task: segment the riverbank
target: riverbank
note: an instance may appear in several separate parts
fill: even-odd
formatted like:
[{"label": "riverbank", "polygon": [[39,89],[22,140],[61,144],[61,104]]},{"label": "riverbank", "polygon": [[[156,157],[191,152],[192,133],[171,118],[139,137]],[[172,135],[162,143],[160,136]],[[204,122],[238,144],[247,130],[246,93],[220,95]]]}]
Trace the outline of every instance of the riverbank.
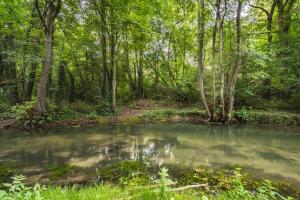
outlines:
[{"label": "riverbank", "polygon": [[[71,107],[64,107],[61,111],[51,114],[44,119],[39,119],[33,120],[26,116],[19,117],[12,113],[8,114],[8,116],[0,118],[0,128],[13,128],[24,129],[47,128],[73,126],[85,126],[109,124],[136,124],[143,123],[166,122],[188,122],[206,124],[214,124],[223,125],[219,122],[206,122],[207,117],[205,112],[196,108],[184,107],[171,108],[161,107],[156,107],[151,109],[147,108],[134,108],[122,107],[118,109],[118,112],[104,116],[98,115],[93,111],[90,113],[74,111]],[[246,124],[257,125],[280,126],[300,126],[300,114],[280,111],[263,111],[242,109],[234,112],[234,117],[233,124]]]},{"label": "riverbank", "polygon": [[[299,191],[294,189],[286,183],[281,183],[273,182],[269,180],[255,179],[249,174],[239,168],[223,169],[219,169],[213,170],[201,167],[194,169],[189,169],[179,173],[176,169],[161,168],[154,171],[142,163],[134,161],[126,161],[99,170],[96,174],[96,178],[93,183],[81,185],[72,184],[56,186],[44,186],[36,185],[33,187],[29,187],[24,184],[25,177],[19,176],[15,177],[11,183],[5,187],[0,187],[0,199],[5,199],[5,197],[15,197],[19,194],[19,199],[27,195],[31,195],[31,199],[39,199],[55,200],[59,199],[62,200],[66,199],[71,200],[93,200],[97,199],[102,200],[121,200],[119,199],[155,200],[159,199],[164,200],[174,199],[178,200],[192,199],[205,200],[209,199],[216,200],[238,200],[243,199],[252,200],[271,200],[278,199],[285,200],[298,199],[300,195]],[[8,192],[11,187],[19,188],[12,192]]]}]

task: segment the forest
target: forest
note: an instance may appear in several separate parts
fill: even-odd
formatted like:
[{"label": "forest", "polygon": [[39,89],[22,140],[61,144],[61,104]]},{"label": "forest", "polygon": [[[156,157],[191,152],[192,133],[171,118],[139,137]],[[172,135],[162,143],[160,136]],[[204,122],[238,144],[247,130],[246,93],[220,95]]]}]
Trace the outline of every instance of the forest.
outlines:
[{"label": "forest", "polygon": [[156,1],[125,1],[121,0],[99,1],[68,0],[62,1],[10,1],[2,0],[1,7],[0,73],[1,97],[2,104],[13,105],[33,101],[38,114],[47,113],[47,103],[60,104],[67,104],[78,101],[83,101],[91,104],[108,103],[114,111],[117,106],[127,104],[138,99],[151,99],[161,101],[174,101],[185,105],[198,104],[200,109],[206,110],[209,120],[230,120],[234,108],[272,109],[298,111],[300,106],[299,73],[300,66],[299,5],[298,1],[234,1],[198,2],[186,0]]},{"label": "forest", "polygon": [[[261,137],[255,131],[261,125],[266,125],[268,130],[286,127],[298,137],[300,122],[300,2],[296,0],[0,0],[0,138],[2,138],[1,132],[34,131],[38,130],[46,133],[48,129],[69,127],[94,127],[119,126],[118,131],[111,127],[111,132],[128,131],[124,126],[134,127],[144,133],[150,124],[158,124],[152,131],[165,135],[159,124],[170,123],[169,129],[177,124],[184,123],[188,130],[193,129],[189,123],[207,126],[221,126],[213,129],[217,132],[221,129],[230,135],[235,126],[246,125],[254,125],[253,130],[255,137]],[[83,199],[89,193],[103,192],[103,197],[90,196],[85,199],[241,199],[295,199],[300,198],[300,191],[295,190],[281,185],[263,181],[258,185],[237,168],[222,176],[227,180],[219,179],[218,172],[196,171],[193,178],[178,177],[173,166],[165,168],[159,167],[159,191],[151,190],[148,181],[142,192],[129,189],[130,195],[120,187],[108,185],[78,189],[70,189],[68,197],[63,197],[60,188],[53,188],[44,192],[39,185],[27,190],[32,192],[30,199]],[[9,156],[5,141],[12,137],[17,140],[18,136],[3,135],[3,144],[0,141],[0,199],[19,199],[1,187],[1,182],[14,174],[9,163],[4,162]],[[127,162],[127,157],[121,159],[121,165],[102,169],[124,175],[120,179],[128,178],[120,168],[148,173],[140,156],[134,156],[135,163]],[[49,148],[46,159],[52,167],[43,167],[62,177],[70,172],[75,173],[74,166],[65,163],[56,160],[53,167],[53,159],[48,158]],[[140,188],[146,177],[133,177],[133,186],[128,179],[125,186]],[[300,166],[300,157],[290,149],[285,164],[293,160]],[[270,159],[283,159],[283,154],[273,156],[274,150],[263,155],[258,151],[256,155],[266,156]],[[24,176],[14,176],[12,186],[23,186]],[[218,196],[204,184],[221,189]],[[169,188],[173,183],[171,179],[176,179],[181,187]],[[195,178],[205,179],[203,173],[209,181],[205,184],[197,182]],[[230,161],[230,165],[239,165],[241,161]],[[300,183],[300,178],[293,177],[296,183]],[[197,188],[205,188],[201,195]],[[172,191],[185,192],[173,195]],[[25,195],[25,191],[20,190],[19,195]],[[108,196],[114,191],[117,196]],[[73,131],[61,129],[67,133]],[[273,140],[277,133],[269,138]],[[72,140],[79,139],[74,136]],[[80,132],[78,128],[74,132]]]}]

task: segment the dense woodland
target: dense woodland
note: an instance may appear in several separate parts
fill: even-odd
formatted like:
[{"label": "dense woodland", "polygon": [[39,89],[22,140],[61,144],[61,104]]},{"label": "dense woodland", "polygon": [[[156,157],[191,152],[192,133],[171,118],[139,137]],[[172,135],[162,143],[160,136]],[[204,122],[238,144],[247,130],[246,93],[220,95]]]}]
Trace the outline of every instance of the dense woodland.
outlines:
[{"label": "dense woodland", "polygon": [[233,109],[244,108],[300,111],[300,1],[294,0],[145,0],[0,0],[0,100],[2,104],[13,105],[32,101],[37,115],[45,114],[49,103],[60,105],[80,101],[96,104],[107,101],[114,111],[117,106],[124,105],[139,99],[149,99],[161,101],[173,101],[185,105],[199,105],[199,109],[205,110],[210,120],[231,120]]}]

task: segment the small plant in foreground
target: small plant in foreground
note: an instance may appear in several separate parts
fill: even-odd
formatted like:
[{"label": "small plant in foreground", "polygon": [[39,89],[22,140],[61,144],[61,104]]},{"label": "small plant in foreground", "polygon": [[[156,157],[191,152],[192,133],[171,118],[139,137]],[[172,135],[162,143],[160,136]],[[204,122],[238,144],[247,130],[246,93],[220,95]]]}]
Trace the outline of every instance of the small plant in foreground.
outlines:
[{"label": "small plant in foreground", "polygon": [[159,190],[159,194],[160,200],[164,200],[167,199],[167,192],[170,188],[169,189],[169,185],[173,184],[174,182],[169,178],[168,169],[163,167],[159,173],[160,177],[160,179],[156,180],[156,183],[159,184],[160,188]]},{"label": "small plant in foreground", "polygon": [[15,176],[11,178],[13,179],[12,183],[6,183],[2,185],[7,188],[7,191],[3,190],[0,190],[0,199],[3,200],[42,200],[44,199],[41,194],[41,193],[45,188],[37,184],[33,187],[29,187],[24,184],[23,182],[26,178],[23,176]]}]

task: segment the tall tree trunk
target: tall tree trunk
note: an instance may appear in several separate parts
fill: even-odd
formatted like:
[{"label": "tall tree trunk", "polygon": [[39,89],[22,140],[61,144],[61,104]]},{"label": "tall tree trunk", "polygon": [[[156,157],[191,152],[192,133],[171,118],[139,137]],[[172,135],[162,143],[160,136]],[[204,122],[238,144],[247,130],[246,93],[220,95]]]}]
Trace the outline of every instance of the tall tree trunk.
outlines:
[{"label": "tall tree trunk", "polygon": [[219,63],[221,71],[221,81],[220,94],[221,112],[221,120],[224,120],[225,118],[225,102],[224,95],[225,83],[225,79],[223,59],[223,37],[224,19],[226,14],[227,8],[227,3],[225,0],[224,7],[224,12],[221,19],[220,17],[219,20]]},{"label": "tall tree trunk", "polygon": [[229,89],[228,96],[228,101],[227,108],[226,119],[229,123],[232,119],[232,116],[234,101],[235,86],[237,79],[241,62],[241,39],[242,35],[241,30],[241,16],[242,4],[242,0],[238,0],[238,5],[236,17],[236,23],[237,37],[237,41],[236,60],[232,75],[230,81],[228,88]]},{"label": "tall tree trunk", "polygon": [[[37,97],[36,108],[37,112],[41,115],[47,112],[46,103],[47,85],[49,78],[49,71],[51,67],[52,58],[53,54],[52,49],[53,51],[53,40],[54,26],[54,22],[61,9],[61,0],[50,0],[46,2],[46,5],[42,15],[39,6],[39,0],[35,0],[35,5],[39,15],[44,31],[46,39],[45,42],[45,53],[42,71],[40,77],[40,79],[37,92]],[[56,5],[54,4],[56,1]]]},{"label": "tall tree trunk", "polygon": [[137,72],[138,74],[138,78],[137,82],[138,80],[137,86],[138,84],[137,88],[138,92],[137,90],[138,94],[138,99],[142,99],[144,94],[143,85],[143,65],[142,61],[143,57],[142,51],[141,49],[139,55],[138,68]]},{"label": "tall tree trunk", "polygon": [[[16,61],[15,61],[16,59],[13,54],[10,55],[6,56],[6,66],[8,69],[6,73],[9,80],[15,80],[15,83],[8,88],[8,99],[10,102],[14,104],[19,102],[20,100],[18,90],[17,76]],[[15,51],[15,38],[13,33],[10,33],[7,38],[7,46],[10,52],[11,51]],[[12,24],[8,24],[9,29],[12,31]],[[14,56],[11,56],[12,55]]]},{"label": "tall tree trunk", "polygon": [[116,77],[117,79],[116,73],[117,73],[115,57],[116,49],[116,35],[114,13],[114,8],[111,8],[111,35],[110,42],[111,60],[112,78],[112,91],[111,95],[112,95],[111,99],[111,103],[112,109],[115,113],[116,110],[116,92],[117,82]]},{"label": "tall tree trunk", "polygon": [[217,0],[215,5],[216,9],[215,23],[214,26],[212,36],[212,80],[212,101],[211,112],[212,118],[210,119],[214,121],[216,118],[215,110],[216,106],[216,77],[215,73],[216,69],[215,70],[216,62],[216,38],[218,26],[218,24],[220,16],[220,0]]},{"label": "tall tree trunk", "polygon": [[130,65],[129,52],[130,54],[129,49],[128,39],[127,30],[127,26],[125,29],[125,65],[128,78],[128,84],[130,91],[130,99],[133,100],[134,100],[135,89],[135,85],[132,78]]},{"label": "tall tree trunk", "polygon": [[45,51],[45,55],[43,63],[43,66],[37,91],[37,111],[41,114],[47,112],[46,103],[47,84],[49,79],[49,70],[51,66],[52,58],[53,36],[52,38],[53,31],[51,27],[50,29],[47,33],[46,31]]},{"label": "tall tree trunk", "polygon": [[29,73],[27,82],[26,86],[26,90],[25,99],[26,101],[30,101],[32,96],[35,80],[35,78],[36,70],[38,66],[38,62],[37,57],[39,57],[39,55],[40,37],[38,36],[36,37],[33,38],[33,39],[35,43],[34,47],[33,47],[31,56],[30,65]]},{"label": "tall tree trunk", "polygon": [[199,4],[198,17],[198,24],[199,38],[198,63],[198,77],[200,93],[202,101],[203,106],[206,111],[208,115],[208,120],[212,119],[211,118],[211,113],[209,108],[207,104],[204,87],[204,47],[205,27],[205,23],[204,8],[205,10],[204,0],[199,0]]},{"label": "tall tree trunk", "polygon": [[66,61],[61,61],[58,68],[57,77],[58,78],[57,89],[56,93],[55,98],[57,104],[60,104],[63,99],[64,99],[65,95],[65,70],[67,63]]},{"label": "tall tree trunk", "polygon": [[107,86],[108,88],[107,79],[108,74],[107,61],[107,36],[106,13],[106,9],[104,3],[104,1],[100,1],[102,2],[101,7],[101,29],[101,42],[102,60],[102,79],[101,90],[102,96],[105,100],[107,97]]},{"label": "tall tree trunk", "polygon": [[73,74],[70,70],[67,70],[67,71],[69,78],[70,82],[69,85],[70,83],[69,94],[69,102],[74,102],[75,100],[75,78]]},{"label": "tall tree trunk", "polygon": [[3,76],[4,66],[4,58],[3,55],[4,57],[3,52],[4,48],[3,47],[3,38],[1,34],[0,32],[0,78],[2,74]]}]

